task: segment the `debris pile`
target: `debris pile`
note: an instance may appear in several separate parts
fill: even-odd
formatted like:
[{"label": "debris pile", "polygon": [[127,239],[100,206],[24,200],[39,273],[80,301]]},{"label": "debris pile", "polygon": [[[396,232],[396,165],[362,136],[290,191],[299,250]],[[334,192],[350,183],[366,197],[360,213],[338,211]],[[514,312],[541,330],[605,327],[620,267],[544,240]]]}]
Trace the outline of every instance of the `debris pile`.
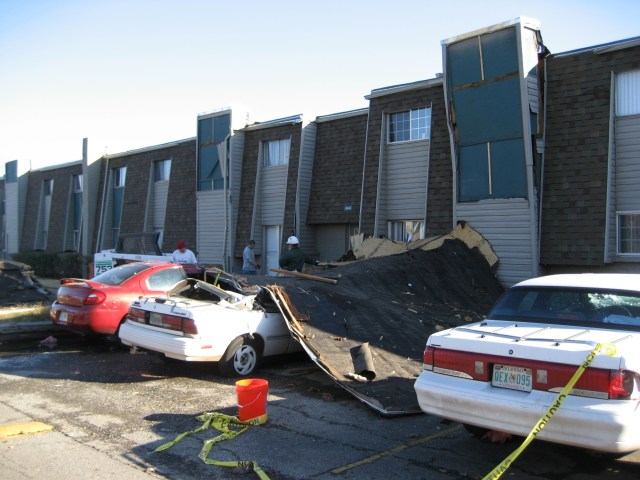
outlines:
[{"label": "debris pile", "polygon": [[8,307],[28,305],[47,304],[51,303],[53,298],[49,291],[42,286],[35,276],[33,271],[30,266],[20,262],[5,260],[0,260],[0,307]]},{"label": "debris pile", "polygon": [[[492,272],[497,258],[486,241],[469,227],[460,226],[451,235],[408,245],[373,238],[373,245],[356,245],[354,252],[357,258],[366,258],[322,271],[319,276],[336,279],[337,283],[316,282],[310,279],[277,277],[272,279],[272,285],[268,286],[279,303],[292,332],[315,362],[344,388],[381,413],[390,415],[419,412],[413,385],[422,368],[424,347],[428,336],[436,331],[481,320],[504,290]],[[392,251],[388,255],[362,254],[367,249],[371,252]]]}]

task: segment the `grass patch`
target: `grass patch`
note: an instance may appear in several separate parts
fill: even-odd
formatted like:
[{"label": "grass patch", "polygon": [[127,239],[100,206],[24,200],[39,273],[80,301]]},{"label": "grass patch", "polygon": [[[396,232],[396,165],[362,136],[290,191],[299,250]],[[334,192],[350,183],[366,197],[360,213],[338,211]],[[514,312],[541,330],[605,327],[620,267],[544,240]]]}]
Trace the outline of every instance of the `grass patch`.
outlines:
[{"label": "grass patch", "polygon": [[25,323],[46,322],[50,322],[49,311],[50,305],[29,305],[25,304],[16,306],[0,308],[0,325],[5,325]]}]

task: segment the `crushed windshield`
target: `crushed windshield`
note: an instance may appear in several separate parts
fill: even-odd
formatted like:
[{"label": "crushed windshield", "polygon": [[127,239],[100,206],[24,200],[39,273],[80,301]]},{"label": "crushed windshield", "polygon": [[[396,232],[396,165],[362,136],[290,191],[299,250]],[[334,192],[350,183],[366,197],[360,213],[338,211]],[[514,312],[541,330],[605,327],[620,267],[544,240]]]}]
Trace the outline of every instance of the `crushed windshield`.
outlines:
[{"label": "crushed windshield", "polygon": [[505,293],[495,306],[489,315],[490,319],[506,319],[518,321],[541,321],[546,323],[591,325],[596,324],[601,327],[605,326],[619,325],[640,329],[640,295],[636,292],[581,289],[516,287]]}]

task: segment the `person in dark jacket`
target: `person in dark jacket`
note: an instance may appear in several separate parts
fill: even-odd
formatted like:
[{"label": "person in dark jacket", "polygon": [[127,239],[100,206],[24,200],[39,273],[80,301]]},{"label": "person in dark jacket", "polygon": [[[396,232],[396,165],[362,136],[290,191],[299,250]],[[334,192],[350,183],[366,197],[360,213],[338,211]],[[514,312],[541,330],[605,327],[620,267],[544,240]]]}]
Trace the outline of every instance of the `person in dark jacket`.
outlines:
[{"label": "person in dark jacket", "polygon": [[296,271],[301,272],[305,263],[313,265],[318,265],[318,260],[307,255],[303,250],[299,248],[299,239],[295,236],[290,236],[287,241],[288,250],[286,251],[280,256],[279,261],[280,268],[290,271]]}]

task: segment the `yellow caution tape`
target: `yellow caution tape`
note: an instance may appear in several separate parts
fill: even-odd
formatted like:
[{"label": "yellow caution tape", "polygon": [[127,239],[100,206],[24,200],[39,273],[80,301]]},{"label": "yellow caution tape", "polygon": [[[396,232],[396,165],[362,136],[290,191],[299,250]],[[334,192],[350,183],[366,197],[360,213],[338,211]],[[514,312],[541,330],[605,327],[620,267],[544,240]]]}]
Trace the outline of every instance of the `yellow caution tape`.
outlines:
[{"label": "yellow caution tape", "polygon": [[615,345],[608,343],[605,344],[599,343],[589,354],[566,385],[557,396],[555,400],[542,417],[538,421],[520,446],[495,468],[482,479],[489,480],[499,479],[516,459],[535,438],[559,409],[570,392],[581,376],[591,363],[597,354],[602,350],[608,355],[615,355],[616,351]]},{"label": "yellow caution tape", "polygon": [[162,445],[155,449],[152,453],[160,452],[169,449],[187,436],[204,431],[212,427],[222,433],[219,436],[205,441],[198,456],[205,464],[234,468],[251,468],[258,476],[262,480],[270,480],[266,473],[253,461],[220,461],[207,458],[211,448],[217,443],[233,438],[247,430],[251,426],[261,425],[265,423],[268,418],[266,414],[247,421],[240,421],[237,417],[215,412],[208,412],[195,418],[203,423],[200,427],[188,432],[183,433],[179,435],[172,441]]}]

